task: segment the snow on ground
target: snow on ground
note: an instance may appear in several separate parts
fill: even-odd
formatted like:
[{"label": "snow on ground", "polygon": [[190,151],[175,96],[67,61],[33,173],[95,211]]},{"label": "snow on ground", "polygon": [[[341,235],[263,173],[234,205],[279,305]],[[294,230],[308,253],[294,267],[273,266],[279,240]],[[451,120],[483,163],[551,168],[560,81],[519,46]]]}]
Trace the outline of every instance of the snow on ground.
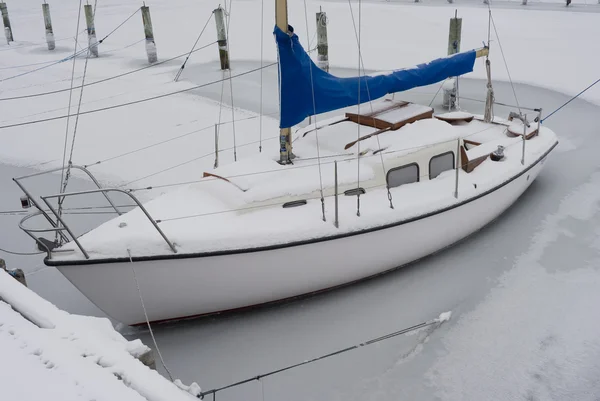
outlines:
[{"label": "snow on ground", "polygon": [[60,310],[19,283],[3,271],[0,271],[0,354],[8,369],[0,378],[3,399],[24,401],[45,398],[52,400],[111,400],[147,400],[166,401],[195,399],[186,393],[134,358],[149,350],[140,340],[128,341],[113,329],[108,319],[72,315]]},{"label": "snow on ground", "polygon": [[[596,172],[591,178],[562,201],[556,213],[548,216],[533,239],[528,251],[518,258],[514,267],[501,278],[501,285],[491,291],[486,300],[472,312],[465,315],[444,337],[445,353],[434,365],[428,375],[431,383],[439,388],[437,395],[443,400],[474,399],[499,400],[597,400],[600,393],[600,366],[598,362],[600,355],[600,323],[597,318],[597,309],[600,304],[598,255],[580,261],[563,255],[556,271],[549,271],[545,266],[546,253],[559,242],[566,241],[583,248],[587,245],[598,250],[600,237],[597,222],[600,217],[600,173]],[[572,231],[582,222],[595,223],[595,228],[585,236],[578,236]]]}]

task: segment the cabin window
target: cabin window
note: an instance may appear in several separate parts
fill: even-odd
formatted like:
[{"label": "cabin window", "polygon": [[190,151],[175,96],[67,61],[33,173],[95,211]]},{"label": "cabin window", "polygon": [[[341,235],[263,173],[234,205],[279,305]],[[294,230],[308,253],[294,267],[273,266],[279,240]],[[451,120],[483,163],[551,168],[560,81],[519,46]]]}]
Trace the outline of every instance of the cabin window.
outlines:
[{"label": "cabin window", "polygon": [[451,151],[432,157],[429,164],[429,178],[430,180],[435,178],[443,172],[448,170],[452,170],[455,168],[454,153]]},{"label": "cabin window", "polygon": [[419,166],[415,163],[395,168],[389,170],[387,174],[387,184],[389,188],[397,187],[401,185],[410,183],[419,182]]}]

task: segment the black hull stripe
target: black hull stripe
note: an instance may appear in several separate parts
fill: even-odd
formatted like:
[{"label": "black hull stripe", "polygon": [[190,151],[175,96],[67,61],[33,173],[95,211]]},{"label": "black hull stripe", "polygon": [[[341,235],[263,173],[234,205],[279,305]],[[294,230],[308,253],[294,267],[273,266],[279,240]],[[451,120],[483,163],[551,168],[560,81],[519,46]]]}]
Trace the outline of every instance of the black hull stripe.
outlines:
[{"label": "black hull stripe", "polygon": [[[411,218],[381,226],[373,227],[357,231],[325,237],[260,247],[207,252],[196,253],[143,256],[132,257],[133,262],[166,260],[195,258],[200,258],[267,251],[311,244],[321,242],[334,240],[391,228],[436,215],[462,206],[485,196],[505,186],[525,174],[547,157],[552,150],[558,145],[558,140],[545,153],[526,169],[495,187],[473,197],[456,204],[424,214]],[[92,265],[95,264],[122,263],[131,261],[127,257],[115,258],[58,261],[49,259],[46,257],[43,262],[48,266]]]}]

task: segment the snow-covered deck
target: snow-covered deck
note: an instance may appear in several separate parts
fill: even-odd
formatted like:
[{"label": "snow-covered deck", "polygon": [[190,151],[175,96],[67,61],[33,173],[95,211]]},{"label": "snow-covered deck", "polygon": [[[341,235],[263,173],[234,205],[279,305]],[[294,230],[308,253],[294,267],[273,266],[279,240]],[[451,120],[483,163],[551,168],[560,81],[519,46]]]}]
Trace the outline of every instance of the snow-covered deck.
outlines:
[{"label": "snow-covered deck", "polygon": [[[521,164],[522,138],[506,136],[507,123],[499,120],[490,125],[476,119],[471,122],[452,125],[434,118],[417,121],[398,130],[382,133],[360,142],[360,152],[365,152],[357,164],[358,144],[344,150],[347,143],[374,132],[374,128],[343,122],[318,129],[320,161],[316,158],[317,133],[309,127],[296,133],[294,147],[297,157],[293,165],[281,166],[269,155],[262,154],[209,172],[225,179],[209,176],[196,183],[177,188],[146,204],[146,208],[181,254],[253,248],[349,233],[397,222],[457,204],[492,189],[513,177],[541,158],[558,140],[553,132],[542,127],[539,134],[526,142],[525,165]],[[92,259],[119,258],[128,257],[128,249],[133,257],[172,254],[171,250],[140,210],[136,209],[98,227],[78,239]],[[395,209],[390,209],[385,182],[385,172],[394,167],[416,162],[426,165],[431,157],[449,150],[456,152],[459,138],[482,143],[466,152],[470,159],[493,152],[499,144],[505,147],[505,159],[500,163],[487,160],[470,173],[459,170],[458,198],[454,198],[455,170],[446,171],[433,180],[423,175],[419,182],[390,189]],[[343,196],[344,189],[356,187],[360,170],[360,184],[367,192],[361,196],[361,217],[356,217],[356,196]],[[339,203],[339,229],[333,223],[335,214],[334,185],[334,161],[338,161]],[[56,261],[83,259],[73,242],[61,247],[73,251],[52,255]],[[307,205],[293,208],[281,208],[284,202],[306,198]],[[323,187],[326,221],[321,220],[320,182]]]}]

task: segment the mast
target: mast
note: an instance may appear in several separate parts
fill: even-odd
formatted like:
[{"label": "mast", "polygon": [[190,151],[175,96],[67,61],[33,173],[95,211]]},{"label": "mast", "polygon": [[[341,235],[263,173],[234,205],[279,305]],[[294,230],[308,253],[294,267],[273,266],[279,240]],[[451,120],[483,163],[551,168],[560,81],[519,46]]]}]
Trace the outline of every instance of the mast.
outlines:
[{"label": "mast", "polygon": [[[280,128],[280,164],[289,164],[294,157],[292,150],[291,133],[291,127]],[[279,29],[289,34],[288,27],[287,0],[275,0],[275,12],[276,24]],[[280,97],[284,95],[281,92],[281,87],[279,88],[280,94],[279,92]]]}]

